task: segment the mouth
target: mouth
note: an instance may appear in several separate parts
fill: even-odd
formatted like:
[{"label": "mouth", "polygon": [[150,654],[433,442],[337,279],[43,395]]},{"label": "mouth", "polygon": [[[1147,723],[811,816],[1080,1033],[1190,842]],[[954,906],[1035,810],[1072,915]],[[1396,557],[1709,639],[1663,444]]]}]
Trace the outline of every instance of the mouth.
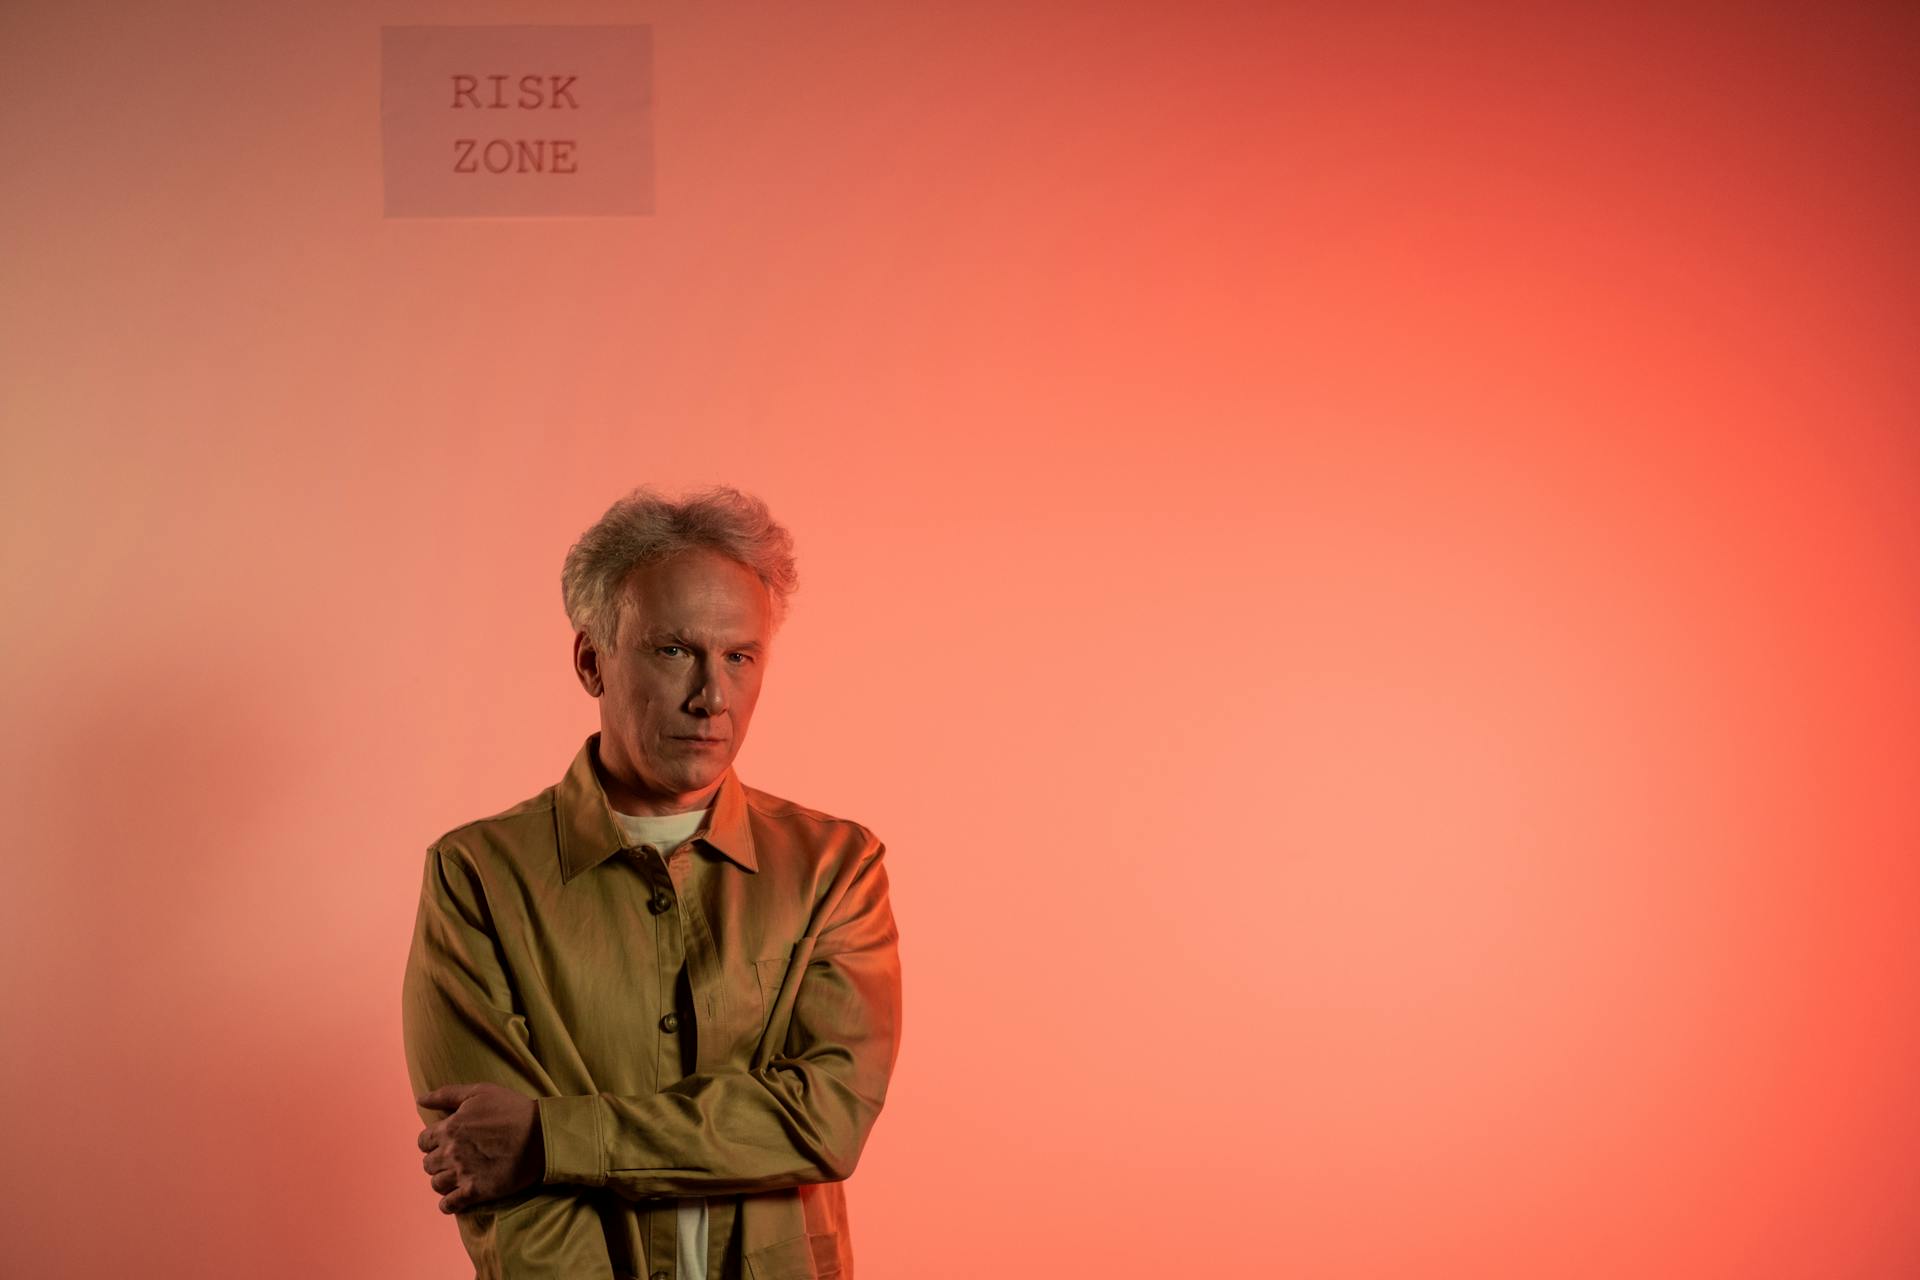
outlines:
[{"label": "mouth", "polygon": [[704,747],[716,748],[725,745],[726,739],[715,737],[687,736],[680,736],[676,735],[673,740],[693,744]]}]

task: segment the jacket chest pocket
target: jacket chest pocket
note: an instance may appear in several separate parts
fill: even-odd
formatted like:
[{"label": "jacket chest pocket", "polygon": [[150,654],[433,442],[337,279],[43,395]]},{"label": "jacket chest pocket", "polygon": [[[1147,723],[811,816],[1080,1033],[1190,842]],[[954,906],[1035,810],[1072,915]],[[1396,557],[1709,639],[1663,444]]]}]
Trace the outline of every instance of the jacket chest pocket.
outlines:
[{"label": "jacket chest pocket", "polygon": [[791,1029],[797,1003],[816,941],[811,935],[755,961],[755,984],[760,993],[760,1012],[757,1041],[753,1057],[753,1069],[757,1070],[784,1052],[791,1041]]},{"label": "jacket chest pocket", "polygon": [[759,1002],[757,1025],[759,1030],[764,1031],[790,967],[794,946],[790,944],[772,954],[754,961]]}]

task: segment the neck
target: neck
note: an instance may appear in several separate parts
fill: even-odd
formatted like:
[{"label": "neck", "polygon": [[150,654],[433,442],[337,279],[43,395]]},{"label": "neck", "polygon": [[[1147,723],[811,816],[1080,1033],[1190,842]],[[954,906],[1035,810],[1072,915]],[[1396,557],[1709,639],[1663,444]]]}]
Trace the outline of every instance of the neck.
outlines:
[{"label": "neck", "polygon": [[675,794],[666,794],[649,791],[610,774],[601,758],[596,744],[591,761],[610,805],[615,811],[632,816],[667,816],[703,809],[710,806],[725,777],[697,791]]}]

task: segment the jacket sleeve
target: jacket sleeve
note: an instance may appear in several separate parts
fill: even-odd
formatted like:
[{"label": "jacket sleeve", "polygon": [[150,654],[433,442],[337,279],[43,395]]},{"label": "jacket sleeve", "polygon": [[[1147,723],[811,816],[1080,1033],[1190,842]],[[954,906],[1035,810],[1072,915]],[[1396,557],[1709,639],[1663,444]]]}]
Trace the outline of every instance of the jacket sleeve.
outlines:
[{"label": "jacket sleeve", "polygon": [[[559,1092],[531,1050],[526,1018],[516,1011],[512,984],[497,943],[479,874],[456,852],[437,845],[428,851],[414,934],[403,981],[402,1018],[404,1048],[414,1097],[446,1084],[492,1082],[534,1098]],[[595,1208],[578,1188],[535,1187],[454,1215],[479,1280],[614,1280],[606,1240]],[[415,1106],[425,1126],[444,1118],[444,1112]]]},{"label": "jacket sleeve", "polygon": [[547,1159],[547,1181],[609,1188],[625,1198],[728,1195],[845,1179],[851,1174],[882,1105],[898,1051],[901,1015],[901,976],[882,844],[877,843],[829,891],[816,918],[826,923],[800,942],[751,1069],[693,1074],[656,1093],[542,1097],[539,1102]]}]

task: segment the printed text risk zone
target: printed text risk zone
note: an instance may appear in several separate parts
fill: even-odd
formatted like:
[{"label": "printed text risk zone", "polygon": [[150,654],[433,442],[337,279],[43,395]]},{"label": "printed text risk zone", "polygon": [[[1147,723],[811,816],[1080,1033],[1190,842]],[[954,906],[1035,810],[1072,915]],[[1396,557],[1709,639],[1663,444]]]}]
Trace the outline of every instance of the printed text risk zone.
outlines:
[{"label": "printed text risk zone", "polygon": [[[579,110],[576,92],[577,75],[539,74],[455,74],[451,76],[451,109],[532,111]],[[497,138],[462,138],[453,140],[453,172],[464,174],[545,174],[570,174],[578,172],[577,141],[571,138]]]}]

